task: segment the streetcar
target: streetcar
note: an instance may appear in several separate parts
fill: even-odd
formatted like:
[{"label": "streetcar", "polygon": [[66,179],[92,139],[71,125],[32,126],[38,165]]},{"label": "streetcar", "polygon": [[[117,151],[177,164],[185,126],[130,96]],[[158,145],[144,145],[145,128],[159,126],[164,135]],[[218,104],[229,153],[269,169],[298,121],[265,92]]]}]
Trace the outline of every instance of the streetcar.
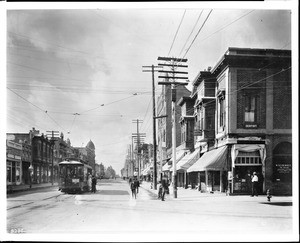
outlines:
[{"label": "streetcar", "polygon": [[70,193],[79,193],[90,190],[89,189],[88,184],[88,178],[90,174],[91,176],[93,171],[91,166],[85,164],[79,161],[73,160],[66,160],[59,163],[59,189],[61,192]]}]

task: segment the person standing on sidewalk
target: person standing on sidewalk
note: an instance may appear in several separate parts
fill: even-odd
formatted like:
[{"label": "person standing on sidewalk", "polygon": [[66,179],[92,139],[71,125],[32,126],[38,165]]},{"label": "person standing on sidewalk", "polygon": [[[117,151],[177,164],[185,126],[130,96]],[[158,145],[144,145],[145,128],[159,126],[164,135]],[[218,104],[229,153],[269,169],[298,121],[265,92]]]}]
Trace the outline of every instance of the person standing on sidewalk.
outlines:
[{"label": "person standing on sidewalk", "polygon": [[258,196],[258,177],[256,173],[257,172],[253,172],[252,181],[252,193],[251,197],[255,196],[253,195]]},{"label": "person standing on sidewalk", "polygon": [[168,191],[169,188],[167,187],[169,186],[166,178],[164,177],[161,182],[162,189],[161,200],[164,201],[165,195]]},{"label": "person standing on sidewalk", "polygon": [[134,183],[136,189],[136,193],[140,192],[139,191],[139,188],[140,184],[139,180],[135,178]]},{"label": "person standing on sidewalk", "polygon": [[88,187],[88,191],[91,191],[92,182],[92,178],[91,174],[88,174],[88,179],[87,183]]},{"label": "person standing on sidewalk", "polygon": [[96,193],[96,188],[97,180],[95,176],[93,176],[92,179],[92,192]]},{"label": "person standing on sidewalk", "polygon": [[136,200],[136,192],[135,181],[136,180],[132,181],[131,180],[130,187],[132,194],[132,199],[134,197]]}]

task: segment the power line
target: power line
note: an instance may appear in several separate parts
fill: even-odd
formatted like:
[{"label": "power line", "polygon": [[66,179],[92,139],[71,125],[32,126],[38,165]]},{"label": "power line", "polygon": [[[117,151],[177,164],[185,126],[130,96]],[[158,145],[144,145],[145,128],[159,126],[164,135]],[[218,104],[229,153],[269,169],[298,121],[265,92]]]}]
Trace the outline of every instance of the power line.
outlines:
[{"label": "power line", "polygon": [[213,10],[211,9],[207,16],[202,25],[198,31],[190,45],[187,50],[183,57],[184,58],[186,56],[190,49],[197,37],[204,26],[210,15]]},{"label": "power line", "polygon": [[60,127],[64,130],[61,125],[56,122],[48,113],[47,110],[44,110],[38,106],[29,101],[17,93],[15,92],[11,89],[7,87],[7,89],[14,93],[15,94],[19,97],[32,105],[37,108],[41,111],[45,113],[46,113],[47,116]]},{"label": "power line", "polygon": [[[12,34],[15,35],[22,37],[22,38],[34,40],[45,43],[49,45],[55,46],[63,49],[69,50],[73,52],[76,52],[87,55],[91,55],[91,53],[89,53],[78,50],[63,46],[56,43],[52,43],[48,41],[42,40],[35,38],[30,37],[25,35],[16,33],[11,31],[7,31],[7,32]],[[99,56],[94,56],[97,57]]]},{"label": "power line", "polygon": [[[288,70],[292,67],[290,65],[290,67],[283,69],[280,71],[274,74],[272,74],[266,77],[256,81],[252,82],[252,83],[242,87],[240,89],[232,90],[232,91],[227,94],[230,95],[232,94],[240,91],[247,88],[249,89],[249,87],[255,84],[263,81],[269,78],[279,74]],[[185,112],[193,111],[195,109],[193,108],[190,109]],[[209,104],[211,103],[215,101],[209,101],[205,104]],[[290,86],[285,86],[288,87]],[[197,93],[199,92],[198,90]]]},{"label": "power line", "polygon": [[243,18],[248,15],[254,11],[256,10],[252,10],[250,11],[236,19],[228,24],[222,27],[208,36],[201,40],[200,41],[206,40],[206,39],[215,34],[226,28],[232,24],[236,22],[242,18]]},{"label": "power line", "polygon": [[17,93],[15,92],[11,89],[7,87],[7,89],[11,91],[13,93],[19,97],[32,105],[38,109],[43,112],[45,112],[45,110],[44,110],[31,102],[26,99]]},{"label": "power line", "polygon": [[169,50],[168,55],[168,57],[170,53],[176,38],[180,27],[184,18],[186,11],[185,9],[184,12],[184,13],[182,17],[179,25],[176,32],[172,42],[172,44]]},{"label": "power line", "polygon": [[197,19],[192,29],[192,30],[189,35],[186,41],[181,50],[179,54],[179,57],[181,55],[184,49],[192,34],[196,26],[197,25],[200,18],[203,12],[203,10],[202,10]]},{"label": "power line", "polygon": [[109,105],[115,103],[128,99],[133,97],[137,95],[137,93],[136,93],[131,96],[118,100],[105,104],[101,104],[101,105],[91,109],[81,112],[80,111],[80,115],[81,113],[85,113],[90,111],[95,110],[101,107]]}]

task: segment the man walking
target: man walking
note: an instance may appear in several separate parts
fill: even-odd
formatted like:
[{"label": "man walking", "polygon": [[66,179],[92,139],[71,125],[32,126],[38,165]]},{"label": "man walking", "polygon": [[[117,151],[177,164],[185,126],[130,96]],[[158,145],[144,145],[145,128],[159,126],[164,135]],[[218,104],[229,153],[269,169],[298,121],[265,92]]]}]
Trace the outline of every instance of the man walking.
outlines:
[{"label": "man walking", "polygon": [[252,193],[251,197],[255,196],[253,195],[258,196],[258,177],[256,173],[257,172],[253,172],[252,181]]},{"label": "man walking", "polygon": [[136,193],[140,192],[139,191],[139,188],[140,184],[138,179],[136,178],[135,177],[134,184],[136,189]]},{"label": "man walking", "polygon": [[130,187],[132,194],[132,199],[134,197],[136,200],[136,190],[135,181],[131,181],[130,186]]}]

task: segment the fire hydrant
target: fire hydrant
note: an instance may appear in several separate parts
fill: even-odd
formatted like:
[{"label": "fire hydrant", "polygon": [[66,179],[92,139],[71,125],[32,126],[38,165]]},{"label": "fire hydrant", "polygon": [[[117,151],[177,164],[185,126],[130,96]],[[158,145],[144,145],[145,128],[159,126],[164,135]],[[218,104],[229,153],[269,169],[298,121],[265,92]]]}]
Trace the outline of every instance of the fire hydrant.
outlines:
[{"label": "fire hydrant", "polygon": [[266,191],[268,201],[271,201],[269,200],[273,197],[272,196],[269,188],[267,191],[267,193]]}]

